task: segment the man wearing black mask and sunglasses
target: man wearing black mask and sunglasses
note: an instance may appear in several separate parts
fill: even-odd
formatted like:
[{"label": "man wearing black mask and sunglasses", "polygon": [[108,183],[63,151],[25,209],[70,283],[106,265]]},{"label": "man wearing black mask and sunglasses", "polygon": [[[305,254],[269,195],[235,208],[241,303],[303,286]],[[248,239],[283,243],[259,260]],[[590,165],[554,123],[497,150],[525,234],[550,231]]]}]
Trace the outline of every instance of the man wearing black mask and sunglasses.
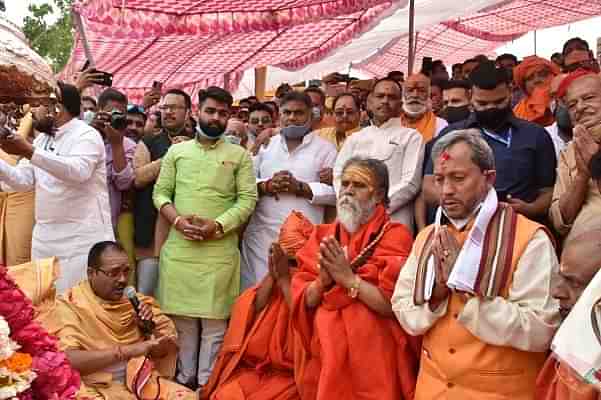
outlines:
[{"label": "man wearing black mask and sunglasses", "polygon": [[[427,154],[437,139],[451,131],[474,128],[478,129],[493,151],[497,168],[497,178],[495,186],[500,201],[506,201],[518,212],[531,219],[542,220],[546,215],[550,205],[556,174],[556,158],[552,140],[542,127],[517,118],[512,114],[511,99],[512,94],[509,75],[504,69],[496,67],[492,61],[480,64],[469,76],[473,85],[471,103],[473,112],[467,120],[450,125],[433,141],[429,143],[426,150]],[[429,207],[437,206],[436,193],[432,173],[432,164],[428,155],[422,191]]]}]

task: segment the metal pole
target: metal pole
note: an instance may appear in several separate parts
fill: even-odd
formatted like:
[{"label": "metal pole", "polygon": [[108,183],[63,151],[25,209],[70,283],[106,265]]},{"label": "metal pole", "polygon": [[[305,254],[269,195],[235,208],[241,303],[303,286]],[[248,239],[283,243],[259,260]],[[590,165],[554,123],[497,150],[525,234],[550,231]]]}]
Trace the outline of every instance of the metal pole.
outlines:
[{"label": "metal pole", "polygon": [[535,29],[534,34],[534,54],[537,55],[537,32]]},{"label": "metal pole", "polygon": [[413,73],[413,69],[415,56],[415,29],[414,25],[415,11],[415,0],[410,0],[409,7],[409,43],[408,50],[409,48],[408,61],[408,75],[411,75]]},{"label": "metal pole", "polygon": [[95,63],[92,54],[87,38],[84,26],[81,17],[78,12],[72,11],[72,18],[78,30],[83,44],[84,52],[89,63],[89,67],[95,67]]}]

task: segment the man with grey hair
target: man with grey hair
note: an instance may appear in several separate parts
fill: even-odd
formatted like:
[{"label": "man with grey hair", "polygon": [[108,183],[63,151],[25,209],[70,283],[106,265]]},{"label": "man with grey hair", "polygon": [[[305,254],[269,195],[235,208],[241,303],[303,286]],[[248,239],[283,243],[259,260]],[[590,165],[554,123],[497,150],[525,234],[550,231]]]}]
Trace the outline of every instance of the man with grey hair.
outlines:
[{"label": "man with grey hair", "polygon": [[[558,260],[550,237],[542,226],[517,213],[511,206],[499,202],[494,187],[496,173],[493,152],[478,130],[459,130],[448,134],[436,142],[433,149],[434,181],[438,189],[440,206],[436,214],[435,224],[428,226],[418,235],[410,256],[398,279],[392,300],[393,310],[403,328],[410,334],[424,336],[421,364],[415,395],[416,400],[441,398],[516,399],[534,399],[536,376],[544,362],[552,338],[560,322],[558,302],[551,295],[551,277],[558,271]],[[512,384],[506,383],[510,375]]]},{"label": "man with grey hair", "polygon": [[[317,399],[350,399],[363,398],[391,400],[412,398],[417,368],[418,340],[408,335],[395,321],[390,299],[394,285],[411,249],[412,238],[406,227],[399,223],[392,222],[386,209],[389,174],[384,162],[373,159],[352,158],[343,165],[337,202],[339,222],[316,226],[309,240],[296,254],[300,269],[292,278],[291,286],[293,303],[291,317],[295,332],[301,339],[295,354],[312,361],[297,374],[297,384],[302,390],[320,394]],[[356,359],[370,368],[355,368]]]}]

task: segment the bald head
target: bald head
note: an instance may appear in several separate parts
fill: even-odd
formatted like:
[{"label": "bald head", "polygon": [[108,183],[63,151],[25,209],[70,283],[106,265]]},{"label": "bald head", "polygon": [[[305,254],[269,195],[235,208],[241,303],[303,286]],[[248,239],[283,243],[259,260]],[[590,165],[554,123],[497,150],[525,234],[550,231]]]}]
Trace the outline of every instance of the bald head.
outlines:
[{"label": "bald head", "polygon": [[[561,256],[561,265],[558,275],[554,281],[552,295],[560,301],[560,310],[564,318],[576,303],[586,287],[601,268],[601,227],[599,228],[594,228],[575,237],[570,239],[565,246]],[[599,220],[594,225],[599,226]]]},{"label": "bald head", "polygon": [[595,131],[601,127],[601,77],[595,74],[588,74],[575,79],[568,87],[565,95],[563,99],[568,109],[571,119],[575,125],[582,125],[591,131]]}]

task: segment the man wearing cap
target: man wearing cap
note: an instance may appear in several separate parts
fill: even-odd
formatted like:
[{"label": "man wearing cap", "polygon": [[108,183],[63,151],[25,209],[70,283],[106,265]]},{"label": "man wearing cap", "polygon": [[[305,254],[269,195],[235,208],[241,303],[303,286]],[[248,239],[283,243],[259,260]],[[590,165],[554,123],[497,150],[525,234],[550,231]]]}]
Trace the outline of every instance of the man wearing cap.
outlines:
[{"label": "man wearing cap", "polygon": [[559,325],[558,303],[551,298],[551,275],[557,271],[558,263],[552,241],[544,227],[518,214],[509,206],[499,202],[494,186],[496,175],[494,153],[479,131],[471,129],[452,132],[437,140],[432,152],[435,180],[440,197],[435,223],[420,232],[405,266],[400,273],[392,299],[393,309],[402,327],[411,335],[424,335],[415,400],[458,399],[499,400],[530,400],[534,398],[535,381],[539,370],[543,364],[553,336]]},{"label": "man wearing cap", "polygon": [[432,108],[431,93],[432,88],[430,78],[420,73],[409,76],[403,84],[402,96],[403,100],[402,104],[401,123],[403,127],[411,128],[417,130],[423,137],[425,142],[427,142],[440,133],[448,124],[444,119],[437,117]]},{"label": "man wearing cap", "polygon": [[303,400],[360,399],[399,400],[413,400],[420,339],[408,336],[396,322],[391,308],[390,297],[397,277],[413,244],[411,234],[403,224],[392,222],[386,208],[388,203],[389,183],[387,167],[381,160],[353,158],[344,164],[337,204],[337,223],[318,225],[306,245],[296,253],[300,270],[292,276],[292,323],[298,336],[295,361],[297,383]]},{"label": "man wearing cap", "polygon": [[586,70],[577,70],[566,77],[560,86],[557,96],[562,99],[568,110],[571,120],[574,125],[574,138],[565,151],[560,154],[558,172],[558,178],[554,188],[553,197],[549,215],[554,227],[561,236],[567,238],[577,235],[585,223],[601,211],[601,194],[595,181],[591,178],[590,163],[594,155],[599,152],[601,139],[601,79],[598,75]]}]

